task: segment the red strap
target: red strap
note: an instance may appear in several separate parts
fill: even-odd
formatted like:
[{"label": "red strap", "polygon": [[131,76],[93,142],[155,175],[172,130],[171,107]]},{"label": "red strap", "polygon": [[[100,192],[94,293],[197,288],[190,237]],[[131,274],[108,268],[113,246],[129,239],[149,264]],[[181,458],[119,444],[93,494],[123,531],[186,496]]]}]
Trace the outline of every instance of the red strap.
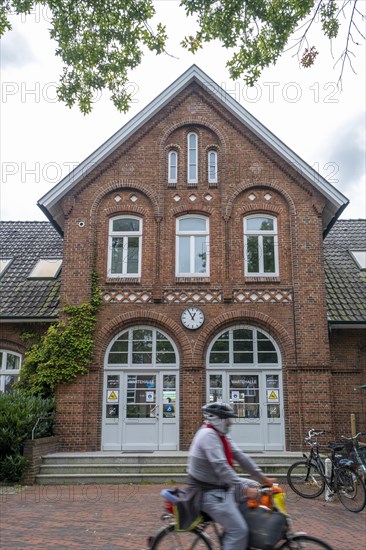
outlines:
[{"label": "red strap", "polygon": [[224,449],[228,464],[232,467],[234,467],[234,464],[231,449],[228,441],[225,435],[219,433],[217,429],[212,425],[208,424],[205,424],[207,428],[211,428],[215,430],[219,436],[222,441]]}]

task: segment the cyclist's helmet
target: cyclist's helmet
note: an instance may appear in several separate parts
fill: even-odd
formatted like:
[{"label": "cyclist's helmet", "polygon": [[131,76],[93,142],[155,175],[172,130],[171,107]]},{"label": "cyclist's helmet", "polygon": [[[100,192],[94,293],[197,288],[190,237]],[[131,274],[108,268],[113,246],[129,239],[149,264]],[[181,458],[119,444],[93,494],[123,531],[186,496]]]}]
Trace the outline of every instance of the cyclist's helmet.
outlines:
[{"label": "cyclist's helmet", "polygon": [[207,403],[203,408],[204,414],[206,418],[218,417],[216,418],[224,419],[237,417],[234,411],[229,404],[217,402]]}]

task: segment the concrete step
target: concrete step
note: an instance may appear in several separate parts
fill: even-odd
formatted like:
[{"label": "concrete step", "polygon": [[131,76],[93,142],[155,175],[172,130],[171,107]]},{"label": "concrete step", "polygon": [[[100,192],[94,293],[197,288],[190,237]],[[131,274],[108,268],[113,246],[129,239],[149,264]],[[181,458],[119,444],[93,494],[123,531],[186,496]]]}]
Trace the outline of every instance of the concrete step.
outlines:
[{"label": "concrete step", "polygon": [[[125,453],[97,452],[99,453],[56,453],[42,457],[42,462],[39,473],[36,477],[36,483],[41,485],[70,484],[120,484],[161,483],[186,483],[186,465],[188,453],[184,452]],[[283,480],[290,465],[301,457],[301,453],[293,453],[279,452],[277,453],[250,453],[250,455],[268,476],[273,476]],[[239,475],[244,475],[239,471]]]}]

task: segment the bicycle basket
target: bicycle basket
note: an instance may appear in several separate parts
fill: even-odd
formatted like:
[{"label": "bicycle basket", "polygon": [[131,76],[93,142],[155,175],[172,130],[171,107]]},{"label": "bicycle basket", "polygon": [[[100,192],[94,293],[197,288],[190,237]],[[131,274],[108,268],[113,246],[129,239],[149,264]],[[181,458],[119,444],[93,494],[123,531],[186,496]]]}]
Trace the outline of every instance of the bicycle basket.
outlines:
[{"label": "bicycle basket", "polygon": [[255,508],[247,508],[242,512],[249,528],[249,546],[262,550],[272,550],[277,543],[282,538],[287,526],[287,520],[286,515],[280,512],[272,511],[260,506]]}]

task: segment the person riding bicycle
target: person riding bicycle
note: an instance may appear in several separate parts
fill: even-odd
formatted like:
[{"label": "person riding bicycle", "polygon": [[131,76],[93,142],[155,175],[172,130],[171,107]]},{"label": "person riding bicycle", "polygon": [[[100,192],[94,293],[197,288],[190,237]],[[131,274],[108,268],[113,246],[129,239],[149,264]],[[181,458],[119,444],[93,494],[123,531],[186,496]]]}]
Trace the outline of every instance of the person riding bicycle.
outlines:
[{"label": "person riding bicycle", "polygon": [[214,402],[207,404],[203,407],[205,422],[196,433],[192,441],[189,451],[187,471],[188,475],[188,484],[192,492],[199,490],[201,510],[206,513],[216,522],[221,524],[224,530],[223,550],[246,550],[249,536],[247,525],[238,505],[245,505],[246,499],[257,499],[259,484],[253,481],[241,478],[235,471],[233,465],[234,460],[249,474],[261,484],[270,486],[276,482],[276,478],[268,478],[248,455],[241,451],[228,434],[233,418],[238,417],[229,404]]}]

